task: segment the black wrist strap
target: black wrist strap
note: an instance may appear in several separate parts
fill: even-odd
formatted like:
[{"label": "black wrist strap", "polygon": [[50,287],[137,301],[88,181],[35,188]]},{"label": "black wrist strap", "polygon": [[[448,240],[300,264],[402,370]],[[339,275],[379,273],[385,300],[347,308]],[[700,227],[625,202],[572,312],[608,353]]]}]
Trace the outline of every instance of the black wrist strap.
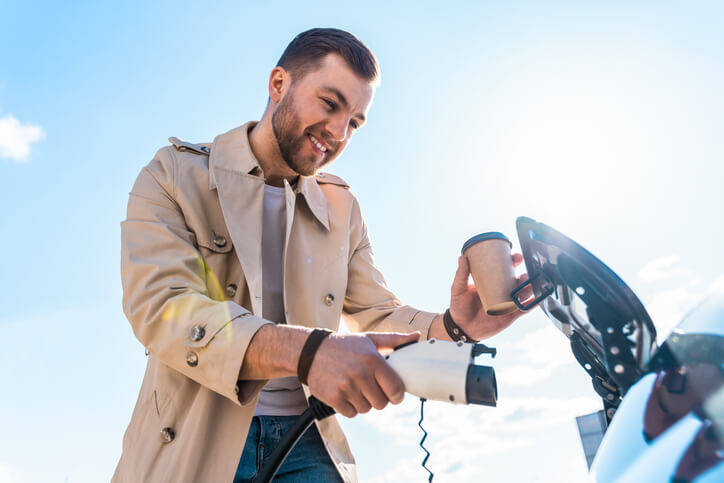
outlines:
[{"label": "black wrist strap", "polygon": [[307,380],[310,369],[315,355],[324,338],[325,338],[333,332],[328,329],[314,329],[308,337],[301,351],[298,363],[297,371],[299,380],[303,385],[308,385]]},{"label": "black wrist strap", "polygon": [[465,342],[476,343],[480,341],[474,339],[465,333],[462,328],[455,323],[448,308],[443,315],[443,324],[446,331],[453,341],[460,341]]}]

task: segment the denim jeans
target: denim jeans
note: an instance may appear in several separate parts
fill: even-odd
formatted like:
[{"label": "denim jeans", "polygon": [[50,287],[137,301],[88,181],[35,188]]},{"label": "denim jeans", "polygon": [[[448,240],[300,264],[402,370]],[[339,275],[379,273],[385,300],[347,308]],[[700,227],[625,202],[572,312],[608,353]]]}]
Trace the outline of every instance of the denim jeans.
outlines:
[{"label": "denim jeans", "polygon": [[[276,474],[274,481],[287,483],[318,482],[324,483],[331,482],[337,483],[343,481],[339,475],[327,452],[317,429],[316,424],[312,424],[292,449]],[[254,416],[252,421],[239,465],[236,472],[234,483],[242,483],[249,482],[266,462],[280,440],[299,416]]]}]

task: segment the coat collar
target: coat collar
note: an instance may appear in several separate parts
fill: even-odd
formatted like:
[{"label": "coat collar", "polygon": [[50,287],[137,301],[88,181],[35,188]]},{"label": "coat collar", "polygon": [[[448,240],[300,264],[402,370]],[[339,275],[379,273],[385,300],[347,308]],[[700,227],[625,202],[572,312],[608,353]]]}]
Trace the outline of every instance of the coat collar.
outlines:
[{"label": "coat collar", "polygon": [[[257,177],[263,181],[263,172],[250,147],[248,136],[248,131],[255,126],[258,122],[252,121],[216,137],[213,142],[209,159],[209,189],[218,189],[217,179],[224,175],[223,171],[229,171],[248,176]],[[307,204],[317,220],[329,231],[329,203],[314,177],[300,176],[293,192],[303,194]]]}]

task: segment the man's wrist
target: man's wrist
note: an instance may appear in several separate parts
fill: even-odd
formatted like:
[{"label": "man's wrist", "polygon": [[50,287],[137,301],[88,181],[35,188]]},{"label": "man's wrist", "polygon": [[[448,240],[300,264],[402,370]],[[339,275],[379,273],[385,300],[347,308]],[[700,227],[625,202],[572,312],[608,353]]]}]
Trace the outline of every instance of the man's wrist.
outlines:
[{"label": "man's wrist", "polygon": [[239,380],[262,380],[280,377],[295,376],[297,372],[297,366],[302,349],[312,329],[306,327],[271,324],[263,325],[255,334],[248,345],[239,375]]},{"label": "man's wrist", "polygon": [[458,341],[475,343],[480,342],[473,338],[462,329],[453,319],[449,309],[447,309],[443,315],[443,325],[446,332],[450,338],[454,341]]},{"label": "man's wrist", "polygon": [[443,314],[439,312],[435,317],[432,322],[428,331],[427,337],[428,339],[447,340],[451,340],[447,334],[444,328],[443,319]]},{"label": "man's wrist", "polygon": [[297,371],[298,378],[301,384],[308,385],[308,374],[317,351],[324,339],[333,333],[331,330],[318,328],[313,330],[309,335],[302,349],[298,360]]}]

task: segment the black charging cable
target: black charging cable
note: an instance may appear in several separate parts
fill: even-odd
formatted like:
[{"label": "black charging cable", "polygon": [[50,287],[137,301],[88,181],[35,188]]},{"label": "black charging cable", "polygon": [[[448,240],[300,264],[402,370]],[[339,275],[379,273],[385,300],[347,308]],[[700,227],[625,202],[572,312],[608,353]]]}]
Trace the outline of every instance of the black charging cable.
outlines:
[{"label": "black charging cable", "polygon": [[427,461],[430,456],[430,452],[425,448],[424,443],[428,435],[422,424],[424,417],[424,404],[427,400],[424,398],[420,398],[421,405],[420,406],[420,418],[418,422],[418,427],[423,431],[423,436],[419,444],[419,445],[423,450],[426,454],[422,462],[422,466],[429,474],[428,482],[432,482],[434,475],[432,471],[425,465]]},{"label": "black charging cable", "polygon": [[322,420],[334,414],[336,411],[313,396],[309,397],[309,406],[282,438],[271,454],[267,462],[252,480],[252,483],[266,483],[271,482],[290,451],[301,437],[315,420]]}]

